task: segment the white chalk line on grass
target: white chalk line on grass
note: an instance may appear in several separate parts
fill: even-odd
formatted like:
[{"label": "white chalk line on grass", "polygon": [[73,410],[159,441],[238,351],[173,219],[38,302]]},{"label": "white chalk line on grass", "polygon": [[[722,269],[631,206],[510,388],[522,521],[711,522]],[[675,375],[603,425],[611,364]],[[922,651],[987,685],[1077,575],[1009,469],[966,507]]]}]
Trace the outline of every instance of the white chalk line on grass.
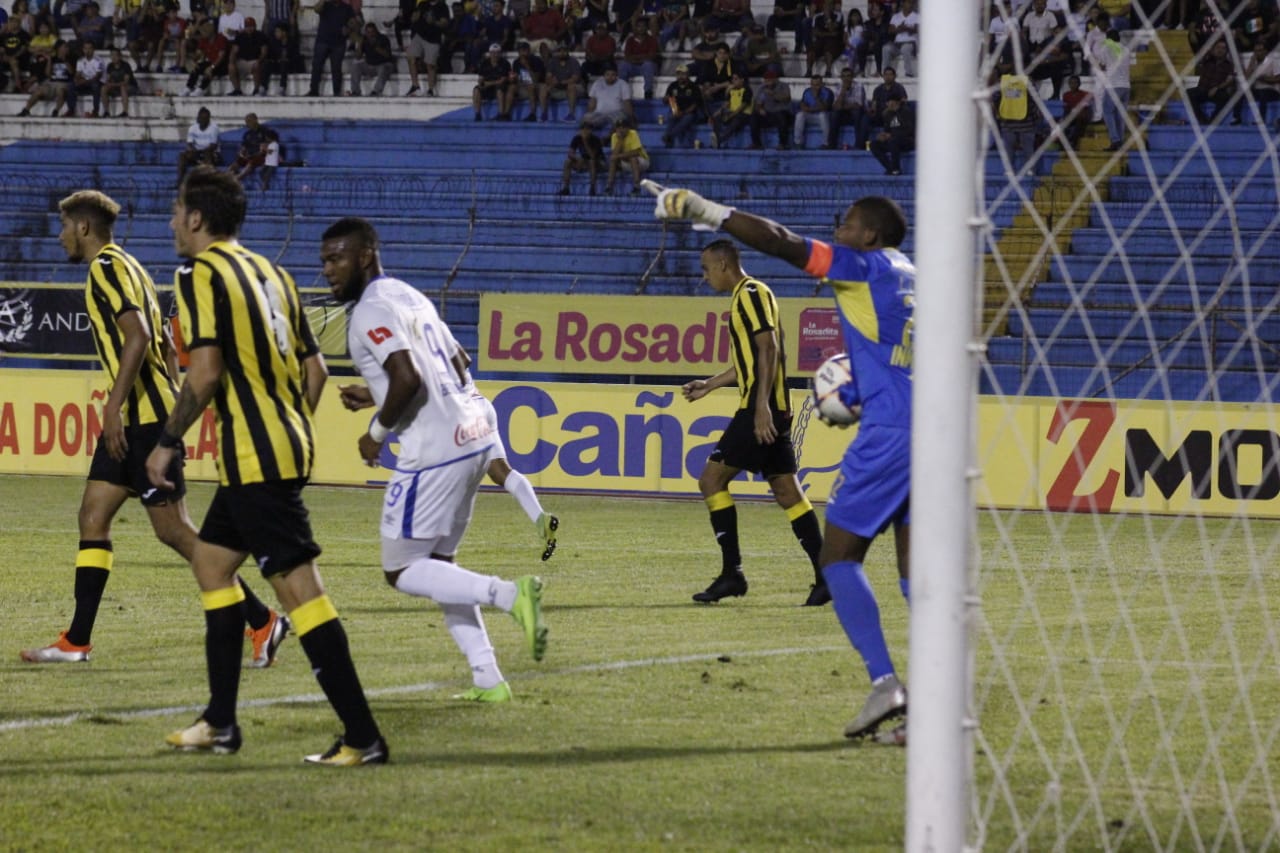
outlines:
[{"label": "white chalk line on grass", "polygon": [[[557,676],[615,671],[644,667],[715,661],[721,657],[760,658],[850,650],[847,645],[802,647],[748,651],[728,651],[586,664],[545,672],[528,672],[512,679],[518,681]],[[0,723],[0,733],[68,725],[90,719],[103,719],[118,721],[162,717],[204,711],[205,705],[184,705],[117,712],[77,712],[60,716],[20,719]],[[438,691],[444,689],[458,689],[455,682],[432,681],[419,684],[387,687],[365,690],[368,698]],[[255,708],[281,705],[318,703],[328,701],[322,693],[247,700],[239,703],[239,708]]]}]

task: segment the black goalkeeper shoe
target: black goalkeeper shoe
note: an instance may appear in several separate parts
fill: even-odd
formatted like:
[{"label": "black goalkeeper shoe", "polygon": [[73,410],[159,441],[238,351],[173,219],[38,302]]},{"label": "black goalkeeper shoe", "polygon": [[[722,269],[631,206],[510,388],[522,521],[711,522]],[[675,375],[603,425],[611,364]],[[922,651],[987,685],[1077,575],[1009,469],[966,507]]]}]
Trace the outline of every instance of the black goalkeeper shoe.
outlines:
[{"label": "black goalkeeper shoe", "polygon": [[726,597],[740,597],[745,596],[748,590],[748,582],[740,570],[729,574],[723,574],[717,577],[705,591],[692,595],[693,601],[701,603],[714,603]]},{"label": "black goalkeeper shoe", "polygon": [[803,606],[808,607],[817,607],[824,606],[832,600],[826,582],[813,584]]}]

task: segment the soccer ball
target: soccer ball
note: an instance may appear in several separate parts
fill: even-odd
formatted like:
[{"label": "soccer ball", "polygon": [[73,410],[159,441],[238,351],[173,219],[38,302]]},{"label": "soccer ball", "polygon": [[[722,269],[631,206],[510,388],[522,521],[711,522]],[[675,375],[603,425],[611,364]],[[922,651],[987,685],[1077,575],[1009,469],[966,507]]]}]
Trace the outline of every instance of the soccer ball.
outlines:
[{"label": "soccer ball", "polygon": [[860,406],[848,407],[840,400],[839,391],[844,386],[855,382],[852,372],[848,355],[843,352],[827,359],[816,372],[812,381],[814,406],[823,422],[843,427],[856,423],[860,417]]}]

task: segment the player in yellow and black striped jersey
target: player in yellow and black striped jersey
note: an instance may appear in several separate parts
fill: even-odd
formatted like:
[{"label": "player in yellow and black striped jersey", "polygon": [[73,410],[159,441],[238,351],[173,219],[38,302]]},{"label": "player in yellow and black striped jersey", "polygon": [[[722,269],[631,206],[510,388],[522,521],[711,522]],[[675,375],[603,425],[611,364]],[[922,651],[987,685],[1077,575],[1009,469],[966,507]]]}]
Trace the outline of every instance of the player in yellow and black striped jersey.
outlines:
[{"label": "player in yellow and black striped jersey", "polygon": [[699,487],[709,510],[712,528],[722,552],[722,571],[706,590],[692,596],[696,602],[711,603],[726,597],[746,595],[748,586],[741,564],[735,505],[727,486],[743,470],[762,474],[790,520],[792,529],[812,564],[815,578],[805,605],[817,607],[831,600],[817,564],[823,541],[817,518],[796,477],[797,465],[791,438],[792,415],[786,381],[785,350],[776,297],[765,283],[744,273],[735,243],[719,239],[702,250],[701,264],[705,278],[714,291],[733,293],[730,310],[731,367],[708,379],[691,381],[683,386],[684,397],[692,402],[719,388],[736,384],[739,390],[739,406],[699,477]]},{"label": "player in yellow and black striped jersey", "polygon": [[[128,496],[139,495],[158,538],[190,561],[197,535],[186,511],[181,457],[171,463],[169,477],[174,487],[159,490],[149,482],[145,466],[147,455],[155,444],[176,398],[177,362],[153,282],[143,266],[113,241],[113,229],[120,207],[114,200],[99,191],[87,190],[71,194],[60,203],[62,229],[58,237],[71,262],[90,260],[85,292],[86,307],[95,344],[111,386],[103,410],[102,433],[91,464],[79,515],[80,538],[75,579],[75,610],[70,627],[50,646],[22,651],[21,658],[32,663],[88,661],[93,625],[114,560],[110,524]],[[256,666],[271,663],[287,626],[246,588],[246,617],[254,633]]]},{"label": "player in yellow and black striped jersey", "polygon": [[183,443],[182,437],[211,401],[217,414],[220,483],[201,527],[192,562],[205,613],[210,702],[195,724],[167,735],[166,742],[178,749],[231,753],[241,748],[241,734],[236,718],[243,622],[236,571],[251,553],[285,609],[324,691],[346,730],[329,750],[306,757],[309,762],[340,767],[387,762],[388,750],[363,694],[340,618],[322,586],[315,561],[319,553],[302,495],[314,457],[314,413],[327,377],[327,369],[302,310],[291,276],[237,241],[247,208],[244,190],[232,175],[201,166],[188,174],[179,187],[170,224],[178,254],[190,260],[178,270],[176,284],[180,326],[190,354],[186,379],[146,469],[153,485],[169,486],[165,471]]}]

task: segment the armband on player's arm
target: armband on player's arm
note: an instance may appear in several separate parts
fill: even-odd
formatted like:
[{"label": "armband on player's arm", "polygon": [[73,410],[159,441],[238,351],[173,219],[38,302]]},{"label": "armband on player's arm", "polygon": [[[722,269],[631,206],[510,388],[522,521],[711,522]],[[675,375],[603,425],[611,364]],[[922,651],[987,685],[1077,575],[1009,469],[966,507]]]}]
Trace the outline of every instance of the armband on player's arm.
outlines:
[{"label": "armband on player's arm", "polygon": [[831,245],[820,240],[812,239],[806,239],[809,246],[809,256],[804,268],[806,273],[819,278],[826,277],[830,271],[834,253]]}]

